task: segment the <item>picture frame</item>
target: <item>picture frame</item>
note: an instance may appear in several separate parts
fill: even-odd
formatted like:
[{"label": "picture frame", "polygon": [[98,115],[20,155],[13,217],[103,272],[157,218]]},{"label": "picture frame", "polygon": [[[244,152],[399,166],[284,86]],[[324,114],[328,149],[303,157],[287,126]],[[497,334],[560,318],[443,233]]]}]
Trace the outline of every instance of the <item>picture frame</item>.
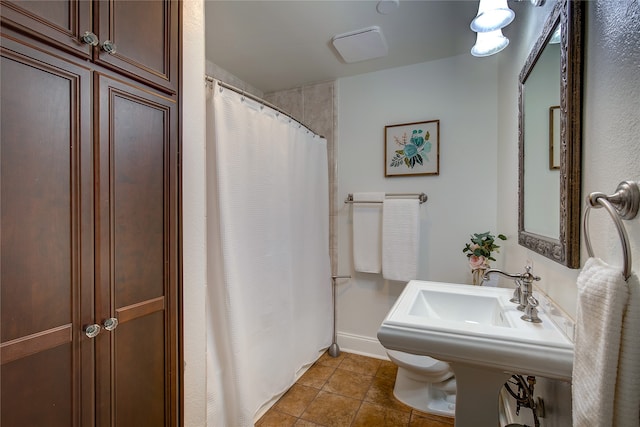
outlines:
[{"label": "picture frame", "polygon": [[385,140],[384,144],[385,154],[385,177],[429,175],[439,175],[440,139],[440,121],[437,119],[425,121],[390,125],[385,126]]},{"label": "picture frame", "polygon": [[549,170],[559,170],[560,168],[560,127],[560,106],[551,106],[549,109]]}]

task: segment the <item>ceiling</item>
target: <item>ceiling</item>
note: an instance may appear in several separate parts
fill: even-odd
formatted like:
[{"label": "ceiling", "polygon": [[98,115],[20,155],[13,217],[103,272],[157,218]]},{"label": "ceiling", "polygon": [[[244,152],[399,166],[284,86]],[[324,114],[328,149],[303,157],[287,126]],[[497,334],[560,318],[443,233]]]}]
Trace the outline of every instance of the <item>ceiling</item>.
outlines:
[{"label": "ceiling", "polygon": [[[301,86],[306,84],[428,61],[470,52],[476,36],[468,27],[477,12],[478,2],[473,0],[416,1],[400,0],[399,8],[386,16],[376,12],[377,1],[363,0],[279,1],[205,0],[206,58],[247,83],[266,93]],[[331,41],[333,36],[375,25],[381,28],[389,48],[389,54],[384,57],[350,64],[344,63],[333,47]]]}]

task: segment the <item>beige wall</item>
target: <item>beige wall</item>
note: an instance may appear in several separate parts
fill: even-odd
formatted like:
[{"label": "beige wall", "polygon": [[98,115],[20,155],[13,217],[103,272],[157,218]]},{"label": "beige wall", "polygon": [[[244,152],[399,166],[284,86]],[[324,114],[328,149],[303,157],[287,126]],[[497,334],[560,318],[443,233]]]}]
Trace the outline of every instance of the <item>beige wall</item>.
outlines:
[{"label": "beige wall", "polygon": [[206,177],[205,160],[206,156],[205,139],[205,101],[204,78],[205,69],[204,46],[204,0],[190,0],[182,2],[183,39],[182,44],[183,65],[181,98],[183,107],[182,114],[182,167],[183,255],[183,285],[182,300],[183,332],[181,344],[184,350],[183,392],[184,410],[183,416],[185,427],[199,427],[206,426],[206,341],[205,310],[207,253],[206,236]]}]

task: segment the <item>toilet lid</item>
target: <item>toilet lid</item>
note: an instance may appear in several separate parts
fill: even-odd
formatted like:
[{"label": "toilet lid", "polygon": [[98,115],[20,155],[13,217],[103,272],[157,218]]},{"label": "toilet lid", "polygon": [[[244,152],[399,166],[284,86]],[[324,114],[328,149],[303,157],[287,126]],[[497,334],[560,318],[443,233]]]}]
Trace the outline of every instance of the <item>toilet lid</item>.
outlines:
[{"label": "toilet lid", "polygon": [[450,367],[448,363],[423,355],[416,355],[393,350],[387,350],[387,352],[391,358],[395,358],[400,362],[415,366],[435,372],[446,372],[450,370]]}]

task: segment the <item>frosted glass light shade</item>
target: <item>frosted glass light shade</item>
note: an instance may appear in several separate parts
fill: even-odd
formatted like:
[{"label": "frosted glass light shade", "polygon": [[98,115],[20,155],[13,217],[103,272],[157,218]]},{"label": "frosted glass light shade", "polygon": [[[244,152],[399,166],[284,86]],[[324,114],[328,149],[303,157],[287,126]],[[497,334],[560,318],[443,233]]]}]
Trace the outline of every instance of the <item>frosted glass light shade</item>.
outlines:
[{"label": "frosted glass light shade", "polygon": [[561,28],[560,23],[557,28],[554,31],[549,41],[549,44],[557,44],[561,42]]},{"label": "frosted glass light shade", "polygon": [[383,15],[386,15],[396,11],[399,7],[399,0],[379,0],[376,7],[377,12]]},{"label": "frosted glass light shade", "polygon": [[507,6],[507,0],[480,0],[477,16],[473,20],[470,25],[471,29],[476,32],[489,32],[504,28],[512,22],[515,17],[515,13]]},{"label": "frosted glass light shade", "polygon": [[509,39],[503,36],[502,31],[500,29],[490,32],[478,32],[477,37],[476,44],[472,47],[471,52],[472,55],[478,57],[483,57],[492,55],[497,53],[504,49],[509,43]]}]

